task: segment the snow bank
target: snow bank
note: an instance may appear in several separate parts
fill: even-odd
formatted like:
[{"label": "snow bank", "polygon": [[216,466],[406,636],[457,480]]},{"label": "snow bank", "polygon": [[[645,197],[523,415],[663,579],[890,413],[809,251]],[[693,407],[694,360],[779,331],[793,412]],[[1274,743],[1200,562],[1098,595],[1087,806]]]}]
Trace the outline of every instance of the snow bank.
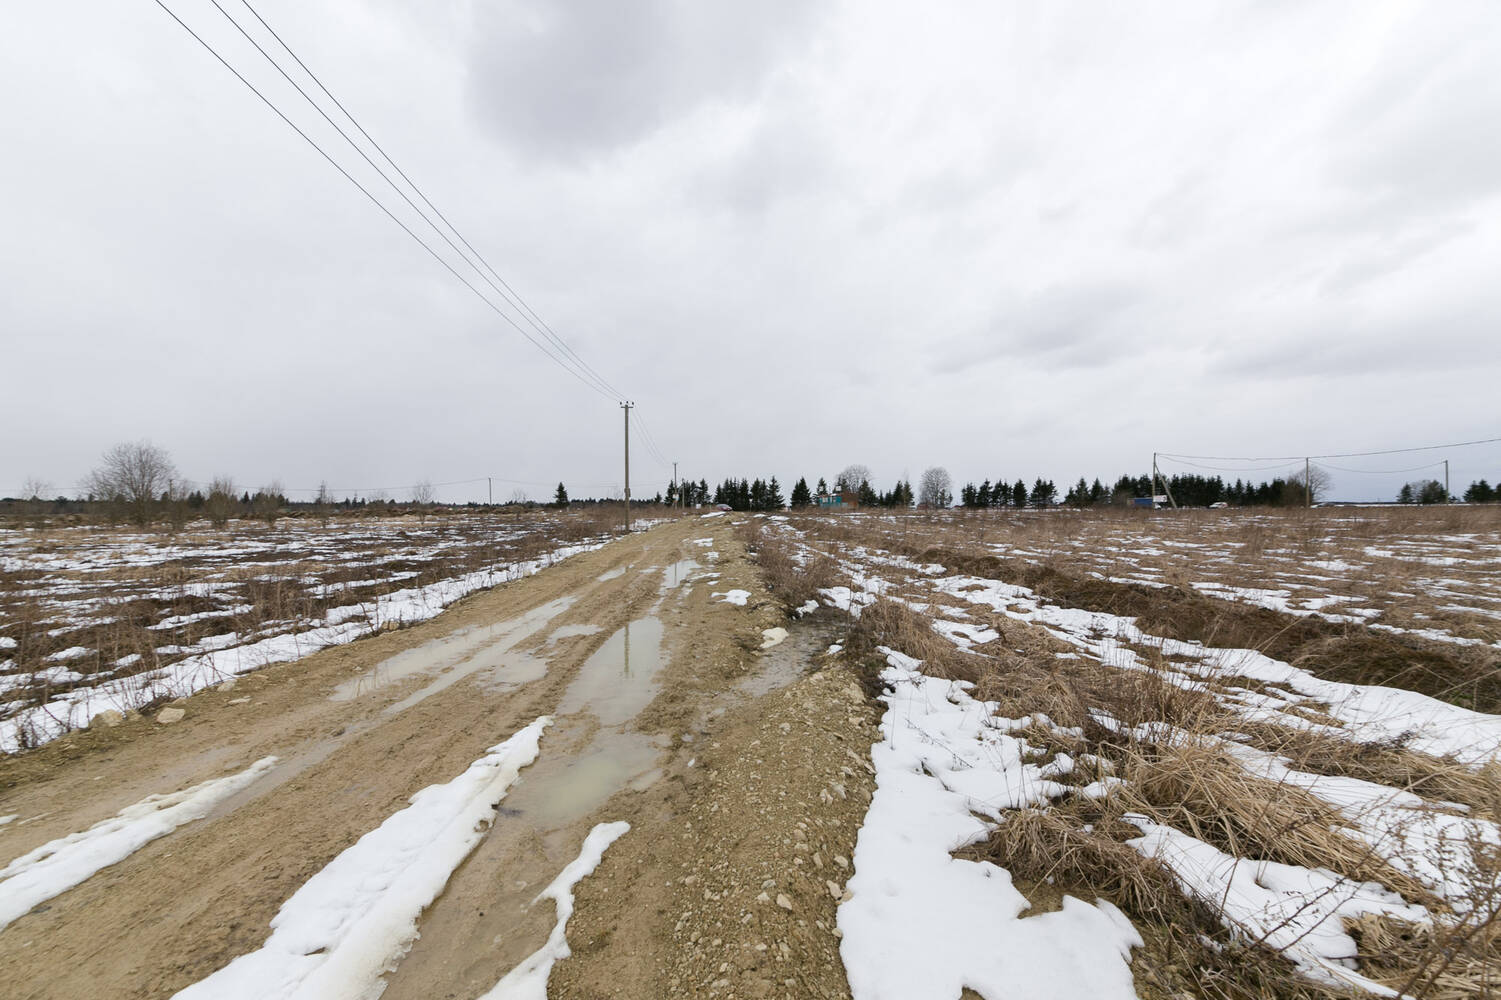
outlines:
[{"label": "snow bank", "polygon": [[452,781],[426,787],[411,797],[409,807],[396,813],[333,860],[288,899],[271,922],[272,934],[259,950],[241,956],[219,971],[175,995],[186,1000],[272,1000],[279,997],[312,1000],[363,1000],[382,992],[381,975],[393,968],[417,936],[417,918],[444,888],[451,874],[480,841],[519,771],[537,758],[542,730],[552,722],[545,715],[493,748]]},{"label": "snow bank", "polygon": [[726,592],[712,592],[711,597],[723,597],[725,603],[729,603],[740,606],[745,606],[749,597],[751,596],[749,591],[738,589],[732,589]]},{"label": "snow bank", "polygon": [[1181,831],[1154,823],[1143,816],[1128,814],[1125,818],[1143,831],[1144,836],[1127,842],[1145,856],[1156,859],[1167,867],[1186,895],[1202,900],[1218,913],[1225,926],[1284,955],[1310,977],[1329,983],[1354,987],[1389,997],[1397,993],[1355,972],[1357,944],[1343,929],[1343,919],[1370,913],[1385,913],[1406,921],[1425,924],[1430,918],[1425,908],[1404,902],[1400,896],[1375,883],[1357,882],[1323,869],[1312,869],[1266,861],[1249,861],[1230,855]]},{"label": "snow bank", "polygon": [[606,848],[631,828],[626,821],[596,825],[586,839],[579,857],[569,863],[551,884],[536,897],[532,905],[549,898],[555,901],[557,918],[554,928],[545,944],[502,978],[493,988],[482,996],[479,1000],[546,1000],[548,978],[555,962],[569,957],[571,952],[566,939],[566,926],[574,908],[573,887],[596,869]]},{"label": "snow bank", "polygon": [[923,677],[913,659],[883,648],[891,667],[882,674],[890,689],[882,724],[884,740],[871,748],[878,786],[858,837],[848,899],[838,909],[842,957],[855,1000],[953,1000],[966,986],[991,1000],[1013,996],[1089,997],[1093,1000],[1134,1000],[1129,952],[1142,941],[1125,916],[1106,901],[1090,904],[1067,896],[1060,911],[1021,918],[1030,905],[1005,870],[993,864],[954,859],[952,851],[984,838],[992,827],[975,813],[998,818],[1002,810],[1045,802],[1064,790],[1038,767],[1021,760],[1026,744],[990,725],[991,706],[970,698],[960,683]]},{"label": "snow bank", "polygon": [[[1255,650],[1211,647],[1157,637],[1141,631],[1132,618],[1043,604],[1029,589],[979,577],[959,576],[933,581],[940,592],[986,606],[1013,619],[1040,625],[1059,638],[1115,667],[1150,669],[1125,643],[1159,646],[1164,656],[1197,662],[1194,668],[1203,677],[1245,677],[1287,690],[1289,698],[1242,691],[1237,702],[1224,704],[1244,713],[1283,725],[1307,727],[1309,721],[1285,710],[1307,699],[1345,725],[1342,729],[1330,728],[1325,731],[1361,742],[1380,743],[1404,741],[1415,750],[1478,765],[1501,755],[1501,716],[1479,713],[1405,689],[1331,682]],[[1245,712],[1249,703],[1257,711]],[[1181,674],[1169,678],[1181,682]]]},{"label": "snow bank", "polygon": [[202,818],[217,804],[247,786],[275,765],[277,757],[265,757],[239,773],[211,780],[172,794],[149,796],[85,831],[51,841],[11,862],[0,873],[0,929],[43,902],[77,885],[103,868],[119,862],[149,842],[167,834],[186,823]]}]

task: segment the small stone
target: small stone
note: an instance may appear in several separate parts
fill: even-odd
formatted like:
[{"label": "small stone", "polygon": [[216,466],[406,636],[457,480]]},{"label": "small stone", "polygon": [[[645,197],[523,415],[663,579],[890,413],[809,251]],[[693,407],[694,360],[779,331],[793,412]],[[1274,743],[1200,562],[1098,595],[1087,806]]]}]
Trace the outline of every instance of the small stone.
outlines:
[{"label": "small stone", "polygon": [[163,708],[156,718],[156,722],[160,724],[172,724],[184,718],[186,713],[184,709],[172,707]]},{"label": "small stone", "polygon": [[229,678],[217,686],[217,691],[221,693],[227,693],[233,691],[236,685],[236,678]]},{"label": "small stone", "polygon": [[756,898],[756,902],[761,903],[768,903],[772,900],[768,893],[763,891]]},{"label": "small stone", "polygon": [[843,889],[835,882],[831,880],[826,880],[826,886],[831,897],[836,900],[840,900],[843,896]]},{"label": "small stone", "polygon": [[779,893],[776,897],[776,905],[788,911],[793,911],[793,904],[789,897],[783,893]]},{"label": "small stone", "polygon": [[101,726],[112,728],[121,724],[125,717],[123,713],[114,709],[107,709],[93,715],[89,723],[89,728],[93,729]]},{"label": "small stone", "polygon": [[228,700],[225,705],[231,706],[249,703],[250,699],[247,697],[241,697]]}]

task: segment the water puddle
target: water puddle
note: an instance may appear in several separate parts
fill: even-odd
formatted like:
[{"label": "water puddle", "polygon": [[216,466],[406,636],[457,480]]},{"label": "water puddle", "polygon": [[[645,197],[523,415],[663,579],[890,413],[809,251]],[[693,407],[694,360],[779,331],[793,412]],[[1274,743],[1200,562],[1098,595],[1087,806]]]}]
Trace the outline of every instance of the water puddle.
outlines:
[{"label": "water puddle", "polygon": [[623,576],[626,571],[626,566],[620,566],[600,574],[597,578],[597,582],[606,582]]},{"label": "water puddle", "polygon": [[582,750],[546,752],[548,742],[555,748],[573,742],[589,725],[587,718],[559,719],[544,737],[544,751],[531,766],[523,770],[502,807],[503,814],[526,820],[533,828],[545,832],[563,829],[594,812],[613,795],[624,789],[646,789],[661,775],[659,764],[666,743],[647,734],[623,731],[622,727],[597,728]]},{"label": "water puddle", "polygon": [[587,711],[592,712],[604,726],[620,725],[633,718],[655,697],[657,690],[655,678],[663,663],[663,626],[660,619],[650,616],[630,623],[615,633],[581,666],[577,675],[561,699],[556,713],[561,716]]},{"label": "water puddle", "polygon": [[755,671],[736,683],[736,690],[752,697],[758,697],[793,683],[811,669],[815,669],[831,643],[839,640],[848,624],[840,618],[832,617],[826,618],[815,612],[793,624],[786,638],[770,648],[761,652]]},{"label": "water puddle", "polygon": [[420,674],[436,675],[430,683],[408,697],[388,707],[386,711],[394,714],[467,677],[477,675],[496,690],[506,690],[542,676],[547,668],[544,661],[530,654],[515,651],[515,647],[538,632],[573,603],[574,597],[568,596],[552,601],[513,619],[490,626],[463,629],[392,656],[365,673],[341,683],[329,699],[335,701],[346,701]]},{"label": "water puddle", "polygon": [[663,593],[676,588],[689,579],[693,571],[703,568],[695,559],[690,558],[677,561],[667,566],[663,571],[663,580],[661,589]]}]

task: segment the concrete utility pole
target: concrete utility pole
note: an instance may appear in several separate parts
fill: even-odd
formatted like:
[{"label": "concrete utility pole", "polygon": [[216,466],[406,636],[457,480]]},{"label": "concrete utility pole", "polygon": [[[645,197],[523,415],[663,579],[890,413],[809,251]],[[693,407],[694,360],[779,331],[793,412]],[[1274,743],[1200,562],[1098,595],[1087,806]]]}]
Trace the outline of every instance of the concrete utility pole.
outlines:
[{"label": "concrete utility pole", "polygon": [[1445,477],[1445,504],[1449,503],[1451,495],[1450,490],[1449,465],[1449,460],[1444,459]]},{"label": "concrete utility pole", "polygon": [[487,477],[488,505],[489,506],[493,507],[493,477]]},{"label": "concrete utility pole", "polygon": [[676,506],[680,500],[680,490],[677,481],[677,462],[672,462],[674,472],[673,476],[674,498],[674,506]]},{"label": "concrete utility pole", "polygon": [[625,530],[628,535],[630,529],[630,503],[631,499],[629,473],[629,427],[630,411],[634,404],[628,401],[620,404],[624,413],[624,470],[625,484],[624,488],[625,502]]},{"label": "concrete utility pole", "polygon": [[1305,456],[1305,506],[1311,509],[1311,466],[1310,459]]}]

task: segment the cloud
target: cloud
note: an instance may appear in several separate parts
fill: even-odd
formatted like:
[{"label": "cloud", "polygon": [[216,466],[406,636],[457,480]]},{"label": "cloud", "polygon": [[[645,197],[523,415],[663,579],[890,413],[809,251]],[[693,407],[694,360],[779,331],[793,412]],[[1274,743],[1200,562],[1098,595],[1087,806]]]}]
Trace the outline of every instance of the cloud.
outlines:
[{"label": "cloud", "polygon": [[999,308],[982,330],[953,344],[931,365],[933,374],[949,374],[1003,360],[1019,365],[1045,367],[1053,371],[1104,366],[1128,352],[1141,349],[1132,337],[1131,313],[1144,301],[1145,290],[1122,283],[1106,282],[1052,287]]},{"label": "cloud", "polygon": [[741,101],[753,94],[790,46],[807,40],[820,5],[799,0],[772,0],[752,5],[715,5],[683,0],[644,0],[634,4],[609,0],[512,0],[477,7],[469,63],[469,98],[476,115],[503,143],[532,158],[569,162],[589,159],[647,138],[661,128],[711,101]]}]

